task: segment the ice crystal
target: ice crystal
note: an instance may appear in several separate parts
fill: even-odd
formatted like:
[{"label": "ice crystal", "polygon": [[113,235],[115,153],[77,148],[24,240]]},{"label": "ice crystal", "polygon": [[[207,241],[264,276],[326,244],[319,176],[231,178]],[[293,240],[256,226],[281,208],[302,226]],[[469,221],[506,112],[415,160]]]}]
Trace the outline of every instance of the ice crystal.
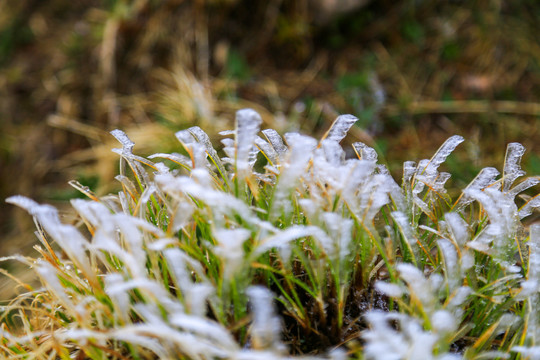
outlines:
[{"label": "ice crystal", "polygon": [[251,109],[245,109],[237,111],[236,115],[236,131],[235,136],[236,152],[235,156],[237,171],[245,176],[248,174],[242,174],[250,168],[250,156],[252,151],[256,136],[260,129],[260,125],[262,124],[262,119],[258,113]]},{"label": "ice crystal", "polygon": [[288,150],[283,141],[281,137],[275,130],[271,129],[266,129],[262,131],[262,132],[266,138],[272,146],[278,155],[281,160],[285,154]]},{"label": "ice crystal", "polygon": [[322,138],[337,142],[339,143],[347,134],[349,130],[359,119],[352,115],[342,115],[337,117],[337,118],[331,126],[327,133]]},{"label": "ice crystal", "polygon": [[454,135],[445,141],[445,142],[438,150],[428,163],[425,168],[425,172],[428,177],[435,173],[438,168],[455,149],[458,145],[464,141],[463,137],[458,135]]},{"label": "ice crystal", "polygon": [[353,145],[354,149],[356,153],[360,159],[369,161],[373,161],[377,162],[377,160],[378,156],[376,150],[371,147],[370,147],[363,143],[359,142],[355,142]]},{"label": "ice crystal", "polygon": [[514,237],[519,227],[518,209],[513,201],[509,196],[494,188],[487,188],[482,191],[469,189],[464,193],[481,203],[488,216],[490,222],[474,240],[468,243],[468,246],[476,250],[491,254],[498,261],[504,266],[513,271],[518,270],[513,265],[513,256],[515,249]]},{"label": "ice crystal", "polygon": [[491,185],[495,182],[495,178],[500,174],[498,170],[492,167],[486,167],[481,170],[479,174],[475,177],[463,191],[462,195],[457,206],[457,210],[462,210],[466,206],[475,200],[466,193],[471,190],[482,190]]},{"label": "ice crystal", "polygon": [[177,138],[184,147],[189,154],[191,158],[191,168],[202,168],[206,167],[208,163],[206,159],[207,155],[206,149],[204,145],[199,143],[193,135],[193,133],[189,130],[185,130],[179,131],[175,134]]},{"label": "ice crystal", "polygon": [[508,144],[505,158],[505,162],[503,174],[503,192],[508,192],[516,179],[521,176],[525,175],[525,172],[521,170],[520,163],[523,155],[526,149],[521,144],[517,143]]},{"label": "ice crystal", "polygon": [[135,143],[129,139],[129,138],[123,131],[116,129],[112,131],[111,130],[111,134],[121,143],[123,147],[122,152],[127,154],[131,154]]}]

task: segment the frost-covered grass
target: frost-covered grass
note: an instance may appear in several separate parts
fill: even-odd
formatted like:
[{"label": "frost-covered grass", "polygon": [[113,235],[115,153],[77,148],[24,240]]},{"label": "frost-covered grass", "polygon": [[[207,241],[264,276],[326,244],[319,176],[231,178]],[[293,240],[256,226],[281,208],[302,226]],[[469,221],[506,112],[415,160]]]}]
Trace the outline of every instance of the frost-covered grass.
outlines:
[{"label": "frost-covered grass", "polygon": [[81,219],[74,225],[62,223],[56,209],[17,195],[6,200],[27,210],[36,219],[39,257],[35,259],[18,256],[1,259],[23,261],[41,278],[42,289],[23,284],[25,291],[1,310],[0,353],[4,359],[285,359],[295,357],[325,359],[477,359],[500,358],[540,359],[540,225],[533,225],[528,232],[520,222],[540,206],[540,196],[518,195],[540,182],[538,176],[515,181],[524,175],[519,163],[525,149],[518,143],[509,144],[501,177],[495,168],[486,168],[453,200],[444,187],[450,176],[438,168],[464,139],[456,135],[447,140],[431,159],[404,163],[401,185],[392,178],[385,166],[377,163],[377,152],[362,143],[352,144],[357,157],[348,159],[339,144],[357,119],[349,115],[339,116],[322,140],[292,133],[282,136],[270,129],[260,130],[262,120],[256,112],[248,109],[237,112],[235,131],[224,132],[224,158],[219,155],[202,129],[195,127],[176,133],[184,153],[156,154],[146,159],[133,154],[134,143],[120,130],[111,132],[123,146],[114,150],[120,157],[120,173],[117,177],[124,191],[98,199],[90,190],[76,184],[91,200],[74,199],[71,203]]}]

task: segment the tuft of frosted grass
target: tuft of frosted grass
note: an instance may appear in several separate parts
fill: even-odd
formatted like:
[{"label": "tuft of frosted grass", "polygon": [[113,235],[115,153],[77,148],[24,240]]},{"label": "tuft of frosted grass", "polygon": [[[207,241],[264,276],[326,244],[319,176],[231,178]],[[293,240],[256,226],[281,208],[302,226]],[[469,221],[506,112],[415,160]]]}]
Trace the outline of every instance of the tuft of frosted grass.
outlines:
[{"label": "tuft of frosted grass", "polygon": [[[528,238],[521,221],[540,206],[540,195],[527,198],[519,210],[515,202],[520,193],[540,183],[540,177],[529,177],[516,184],[516,179],[524,175],[519,165],[524,149],[518,144],[509,144],[502,179],[495,168],[484,168],[455,201],[445,189],[450,174],[439,169],[463,139],[457,135],[447,140],[431,159],[405,162],[401,186],[394,180],[373,149],[362,143],[353,143],[356,158],[348,158],[340,143],[357,120],[351,115],[339,116],[321,141],[292,132],[282,137],[272,129],[259,130],[263,122],[255,110],[238,111],[235,130],[223,132],[224,155],[214,149],[207,134],[197,126],[175,133],[188,155],[158,153],[148,157],[167,159],[181,166],[179,171],[133,154],[134,144],[121,130],[111,132],[122,143],[119,180],[122,192],[99,198],[83,185],[75,184],[92,201],[75,199],[70,202],[81,220],[74,225],[61,223],[57,209],[17,195],[6,200],[28,211],[35,219],[41,244],[38,260],[13,256],[0,261],[18,260],[34,268],[44,287],[18,297],[0,316],[5,323],[0,330],[0,357],[86,357],[103,360],[113,353],[132,358],[239,359],[440,359],[508,357],[512,351],[535,359],[540,334],[538,318],[540,274],[539,225],[532,225]],[[9,322],[15,313],[19,326]],[[355,341],[361,336],[363,347]]]},{"label": "tuft of frosted grass", "polygon": [[404,294],[404,290],[399,286],[396,284],[389,283],[381,281],[377,281],[375,284],[375,288],[380,292],[390,297],[398,298],[402,296]]}]

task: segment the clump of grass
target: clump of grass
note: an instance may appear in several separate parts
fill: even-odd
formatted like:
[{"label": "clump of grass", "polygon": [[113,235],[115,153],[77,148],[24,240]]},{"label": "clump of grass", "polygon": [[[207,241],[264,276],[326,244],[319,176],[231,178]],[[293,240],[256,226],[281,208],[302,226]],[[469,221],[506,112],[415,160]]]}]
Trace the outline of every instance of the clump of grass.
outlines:
[{"label": "clump of grass", "polygon": [[287,359],[295,356],[338,359],[434,359],[539,358],[540,325],[539,302],[540,225],[534,225],[526,232],[521,221],[540,205],[540,196],[524,196],[517,207],[516,196],[540,182],[537,176],[515,183],[524,173],[519,167],[524,148],[515,142],[508,146],[502,177],[495,168],[484,169],[454,200],[444,187],[451,174],[439,171],[439,167],[464,138],[455,135],[446,141],[431,159],[405,163],[401,186],[391,177],[385,166],[378,163],[376,151],[362,143],[354,143],[355,158],[347,158],[339,143],[358,119],[350,115],[339,116],[321,140],[290,132],[283,137],[272,129],[260,130],[261,118],[254,110],[239,110],[234,131],[223,132],[224,157],[219,155],[199,126],[177,132],[183,153],[155,154],[146,159],[133,153],[134,143],[119,129],[112,132],[123,148],[114,150],[120,157],[120,193],[99,198],[81,184],[73,184],[91,199],[70,201],[79,216],[78,224],[62,224],[56,209],[17,195],[6,200],[25,209],[36,219],[39,258],[13,257],[1,259],[23,261],[41,278],[42,289],[23,285],[26,290],[1,310],[0,352],[4,358],[45,359]]}]

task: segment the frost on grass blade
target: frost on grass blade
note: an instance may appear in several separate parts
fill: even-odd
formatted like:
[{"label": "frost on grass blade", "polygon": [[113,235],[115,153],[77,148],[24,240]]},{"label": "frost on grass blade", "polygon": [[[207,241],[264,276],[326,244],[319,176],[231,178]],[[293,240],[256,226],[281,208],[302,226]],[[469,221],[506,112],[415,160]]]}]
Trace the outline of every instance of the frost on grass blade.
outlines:
[{"label": "frost on grass blade", "polygon": [[135,144],[134,142],[130,140],[128,136],[122,131],[118,129],[116,129],[110,132],[122,145],[122,152],[125,154],[132,154],[132,151]]},{"label": "frost on grass blade", "polygon": [[272,145],[258,136],[257,136],[255,140],[255,144],[257,147],[261,152],[268,160],[270,164],[277,164],[279,161],[279,156]]},{"label": "frost on grass blade", "polygon": [[235,134],[236,146],[236,165],[239,175],[243,177],[247,176],[249,174],[240,174],[242,172],[249,170],[250,157],[256,137],[262,123],[262,120],[259,114],[255,111],[251,109],[238,110],[236,114],[236,130]]},{"label": "frost on grass blade", "polygon": [[375,284],[375,289],[380,292],[386,295],[387,296],[395,298],[400,298],[404,293],[403,289],[398,285],[397,284],[389,283],[382,281],[376,281]]},{"label": "frost on grass blade", "polygon": [[300,239],[314,234],[314,227],[296,225],[298,226],[292,226],[277,233],[262,240],[253,251],[252,256],[258,256],[274,248],[278,250],[285,266],[289,265],[290,257],[291,252],[292,252],[290,243],[294,240]]},{"label": "frost on grass blade", "polygon": [[179,201],[175,207],[168,208],[169,214],[172,220],[169,226],[172,233],[175,233],[187,225],[191,221],[195,208],[193,204],[188,202]]},{"label": "frost on grass blade", "polygon": [[522,219],[532,214],[534,209],[540,208],[540,194],[539,194],[534,197],[528,200],[522,207],[519,211],[519,218]]},{"label": "frost on grass blade", "polygon": [[530,177],[515,186],[506,193],[513,198],[517,195],[526,190],[540,183],[540,178],[538,177]]},{"label": "frost on grass blade", "polygon": [[350,247],[352,238],[351,233],[354,221],[351,219],[344,219],[338,214],[330,212],[327,212],[322,215],[329,235],[334,242],[334,250],[330,254],[331,257],[336,257],[342,261],[344,261],[347,257],[351,255]]},{"label": "frost on grass blade", "polygon": [[434,278],[426,279],[421,271],[416,267],[408,263],[402,263],[397,266],[400,276],[407,284],[409,288],[409,293],[414,295],[421,303],[422,307],[422,311],[428,314],[432,313],[438,301],[435,293],[438,289],[437,285],[438,279]]},{"label": "frost on grass blade", "polygon": [[459,211],[475,200],[467,195],[467,191],[472,190],[482,190],[487,187],[491,185],[495,182],[495,178],[500,174],[498,170],[492,167],[485,167],[480,172],[463,191],[461,196],[457,204],[456,210]]},{"label": "frost on grass blade", "polygon": [[212,162],[216,167],[222,178],[226,181],[228,180],[226,175],[227,173],[223,164],[217,152],[214,148],[212,144],[208,135],[198,126],[194,126],[189,128],[188,130],[191,134],[197,141],[199,143],[203,146],[207,154],[210,158]]},{"label": "frost on grass blade", "polygon": [[[414,203],[420,207],[424,213],[433,218],[432,212],[429,209],[428,205],[431,201],[431,198],[426,199],[421,199],[419,195],[427,185],[429,194],[432,198],[436,194],[440,195],[446,193],[444,185],[450,176],[447,172],[440,174],[437,170],[439,167],[454,150],[464,140],[461,136],[455,135],[446,140],[430,160],[424,159],[420,161],[416,169],[414,177],[412,181],[410,190],[412,193]],[[408,186],[408,179],[410,175],[410,171],[411,163],[404,170],[404,184]]]},{"label": "frost on grass blade", "polygon": [[115,308],[114,316],[119,318],[123,323],[129,320],[129,311],[131,310],[130,299],[129,294],[125,291],[117,291],[113,290],[116,289],[124,283],[124,277],[119,273],[111,273],[105,276],[105,291],[109,296],[112,301]]},{"label": "frost on grass blade", "polygon": [[527,339],[530,343],[537,344],[540,340],[540,224],[537,223],[530,226],[530,235],[528,244],[529,250],[529,258],[527,280],[522,283],[522,293],[527,291],[526,298],[527,302],[526,309],[526,319],[528,319]]},{"label": "frost on grass blade", "polygon": [[521,354],[523,359],[532,360],[540,360],[540,346],[532,346],[528,347],[524,346],[514,346],[511,350],[520,354]]},{"label": "frost on grass blade", "polygon": [[349,182],[353,181],[353,173],[357,164],[361,161],[357,160],[351,160],[345,161],[345,154],[342,148],[337,142],[328,140],[323,140],[320,147],[315,149],[311,169],[311,178],[307,178],[306,184],[309,188],[311,198],[317,201],[323,207],[329,207],[328,202],[340,195]]},{"label": "frost on grass blade", "polygon": [[461,272],[461,268],[458,262],[458,254],[455,247],[449,240],[445,239],[441,239],[436,242],[443,256],[444,267],[445,271],[444,273],[448,287],[450,293],[454,292],[462,283]]},{"label": "frost on grass blade", "polygon": [[458,324],[455,318],[452,313],[446,310],[436,310],[432,315],[430,320],[432,325],[435,332],[441,335],[448,335],[452,336],[457,329]]},{"label": "frost on grass blade", "polygon": [[161,153],[157,153],[149,156],[147,157],[151,159],[157,158],[161,158],[169,160],[174,162],[184,167],[192,167],[192,163],[190,159],[184,155],[175,153],[169,154]]},{"label": "frost on grass blade", "polygon": [[[415,319],[402,314],[392,313],[387,313],[380,311],[369,311],[366,316],[371,328],[362,335],[366,342],[364,349],[365,358],[369,360],[423,359],[428,360],[450,359],[455,360],[461,358],[457,355],[445,354],[433,355],[439,337],[436,333],[424,331],[420,323]],[[398,323],[399,332],[390,323]]]},{"label": "frost on grass blade", "polygon": [[353,142],[353,147],[357,155],[361,160],[374,161],[376,162],[378,159],[378,155],[376,151],[372,148],[361,142],[355,142],[354,144]]},{"label": "frost on grass blade", "polygon": [[323,136],[323,140],[325,139],[337,142],[339,143],[347,134],[350,129],[358,119],[352,115],[339,115],[336,119],[331,126],[327,133]]},{"label": "frost on grass blade", "polygon": [[435,173],[438,168],[455,149],[458,145],[464,141],[463,137],[458,135],[454,135],[445,141],[445,142],[437,151],[433,156],[427,165],[425,171],[428,176]]},{"label": "frost on grass blade", "polygon": [[187,129],[196,140],[205,147],[206,151],[210,157],[216,164],[216,165],[220,164],[220,160],[218,155],[216,151],[211,143],[209,136],[198,126],[194,126]]},{"label": "frost on grass blade", "polygon": [[271,209],[271,215],[275,217],[285,214],[289,214],[292,209],[291,203],[288,199],[291,191],[296,188],[298,179],[306,172],[308,164],[313,155],[313,152],[317,145],[316,140],[310,137],[301,135],[296,133],[289,133],[285,135],[286,140],[290,147],[290,151],[288,153],[285,161],[282,165],[281,173],[277,183],[274,189],[274,197]]},{"label": "frost on grass blade", "polygon": [[64,287],[61,283],[58,277],[58,270],[49,263],[43,260],[39,260],[37,264],[37,272],[40,276],[42,282],[53,295],[59,300],[60,300],[66,312],[70,312],[76,316],[76,317],[81,316],[85,317],[83,313],[78,313],[79,308],[73,302],[70,296]]},{"label": "frost on grass blade", "polygon": [[247,289],[247,294],[250,298],[252,305],[252,309],[253,321],[250,330],[252,340],[253,348],[261,350],[271,350],[278,354],[284,353],[286,349],[285,345],[281,342],[281,323],[280,318],[275,315],[275,309],[273,303],[273,293],[264,287],[258,286],[254,286]]},{"label": "frost on grass blade", "polygon": [[21,207],[29,212],[39,223],[50,237],[57,242],[73,263],[82,271],[89,281],[98,282],[86,253],[88,242],[84,236],[72,225],[63,224],[60,220],[57,209],[49,205],[41,205],[30,199],[20,196],[15,196],[7,199],[7,202]]},{"label": "frost on grass blade", "polygon": [[287,152],[288,150],[287,146],[283,143],[283,141],[281,137],[275,130],[271,129],[266,129],[262,131],[263,134],[272,146],[280,158],[281,160]]},{"label": "frost on grass blade", "polygon": [[179,313],[171,316],[170,320],[171,324],[185,331],[193,334],[200,338],[211,341],[218,347],[231,350],[236,350],[237,348],[236,342],[229,332],[222,326],[220,324],[210,320],[196,316]]},{"label": "frost on grass blade", "polygon": [[515,237],[520,225],[518,214],[518,210],[513,200],[506,194],[494,188],[487,188],[482,191],[478,190],[467,190],[465,194],[476,200],[481,204],[489,219],[489,223],[474,240],[468,243],[469,247],[486,253],[492,256],[499,263],[510,271],[519,271],[518,267],[514,266],[514,254],[516,249]]},{"label": "frost on grass blade", "polygon": [[335,167],[339,167],[344,162],[345,158],[345,153],[342,148],[337,142],[329,140],[321,140],[321,148],[324,154],[325,160],[331,165]]},{"label": "frost on grass blade", "polygon": [[224,277],[230,281],[244,263],[243,259],[245,255],[243,245],[246,240],[250,238],[251,232],[245,229],[219,229],[214,232],[214,235],[217,241],[217,245],[214,252],[224,261]]},{"label": "frost on grass blade", "polygon": [[505,162],[503,174],[503,192],[508,192],[516,179],[521,176],[525,175],[525,171],[521,170],[520,162],[525,150],[524,146],[519,143],[510,143],[507,147],[505,158]]},{"label": "frost on grass blade", "polygon": [[470,238],[470,231],[466,222],[461,217],[458,213],[451,212],[446,214],[445,215],[445,219],[452,237],[456,244],[460,249],[464,247],[466,243]]},{"label": "frost on grass blade", "polygon": [[403,181],[404,185],[409,184],[417,169],[417,164],[413,161],[405,161],[403,165]]},{"label": "frost on grass blade", "polygon": [[37,216],[36,215],[40,206],[38,203],[31,199],[24,196],[18,195],[17,195],[6,198],[6,202],[17,206],[23,209],[33,216]]},{"label": "frost on grass blade", "polygon": [[206,159],[207,153],[204,145],[199,143],[194,136],[189,130],[180,130],[175,135],[180,142],[184,147],[190,156],[191,160],[191,167],[196,168],[202,168],[206,167],[208,163]]},{"label": "frost on grass blade", "polygon": [[403,237],[405,241],[415,260],[413,261],[419,261],[420,251],[418,244],[418,241],[415,236],[408,217],[407,215],[399,211],[395,211],[390,214],[398,226],[399,230]]}]

